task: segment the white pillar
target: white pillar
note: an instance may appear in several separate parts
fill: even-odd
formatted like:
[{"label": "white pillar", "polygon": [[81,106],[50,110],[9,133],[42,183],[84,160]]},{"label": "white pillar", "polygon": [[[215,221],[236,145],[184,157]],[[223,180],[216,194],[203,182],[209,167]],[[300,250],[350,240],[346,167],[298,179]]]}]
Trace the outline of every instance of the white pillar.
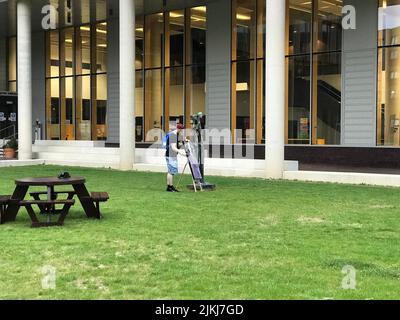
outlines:
[{"label": "white pillar", "polygon": [[32,132],[33,128],[32,123],[32,69],[31,46],[31,0],[18,0],[17,5],[17,57],[18,73],[17,77],[18,85],[18,121],[19,159],[22,160],[27,160],[32,159]]},{"label": "white pillar", "polygon": [[267,4],[266,23],[266,116],[266,179],[282,179],[284,170],[285,124],[285,54],[285,4],[286,0],[266,0]]},{"label": "white pillar", "polygon": [[129,170],[133,169],[135,150],[135,120],[134,116],[135,108],[135,0],[120,0],[119,28],[120,38],[119,37],[120,62],[120,170]]}]

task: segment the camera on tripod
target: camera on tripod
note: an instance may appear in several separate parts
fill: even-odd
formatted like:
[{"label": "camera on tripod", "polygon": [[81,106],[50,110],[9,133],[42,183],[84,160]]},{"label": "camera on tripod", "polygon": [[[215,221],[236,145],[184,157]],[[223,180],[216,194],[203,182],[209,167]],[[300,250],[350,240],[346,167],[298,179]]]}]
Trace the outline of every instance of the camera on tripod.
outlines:
[{"label": "camera on tripod", "polygon": [[203,126],[204,113],[200,112],[196,114],[191,116],[191,124],[192,124],[194,128],[202,128]]}]

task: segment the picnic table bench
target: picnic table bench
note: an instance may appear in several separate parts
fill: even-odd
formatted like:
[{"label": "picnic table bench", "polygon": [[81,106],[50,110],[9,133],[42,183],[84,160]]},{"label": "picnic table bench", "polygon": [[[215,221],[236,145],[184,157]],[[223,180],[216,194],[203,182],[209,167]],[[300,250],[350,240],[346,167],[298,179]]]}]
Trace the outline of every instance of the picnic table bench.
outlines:
[{"label": "picnic table bench", "polygon": [[[38,227],[58,225],[63,225],[65,219],[70,209],[75,203],[74,197],[77,196],[88,218],[101,218],[99,203],[108,201],[109,197],[108,193],[104,192],[97,192],[89,193],[85,185],[86,180],[82,177],[73,177],[62,179],[55,177],[48,178],[28,178],[15,181],[16,187],[12,196],[5,196],[4,201],[0,199],[1,219],[0,224],[8,222],[15,221],[17,215],[20,208],[25,206],[32,221],[32,227]],[[48,221],[45,223],[40,223],[33,209],[34,204],[38,206],[41,212],[48,215]],[[32,196],[34,200],[24,200],[29,188],[33,186],[46,186],[48,191],[40,191],[30,192],[30,196]],[[68,185],[72,186],[73,190],[63,191],[55,191],[55,186],[66,186]],[[51,223],[51,214],[60,213],[59,221]],[[67,199],[58,199],[61,194],[67,195]],[[56,210],[56,205],[63,205],[62,209]],[[47,195],[45,199],[41,199],[43,195]]]},{"label": "picnic table bench", "polygon": [[[71,207],[75,204],[75,200],[71,199],[67,199],[65,200],[42,200],[20,201],[19,204],[21,207],[25,207],[31,219],[33,228],[44,227],[56,226],[60,226],[64,225],[64,221]],[[33,209],[32,205],[38,205],[42,213],[46,213],[48,216],[47,222],[40,222],[35,213]],[[63,209],[60,212],[60,216],[57,222],[51,222],[51,216],[54,212],[55,205],[63,205]]]}]

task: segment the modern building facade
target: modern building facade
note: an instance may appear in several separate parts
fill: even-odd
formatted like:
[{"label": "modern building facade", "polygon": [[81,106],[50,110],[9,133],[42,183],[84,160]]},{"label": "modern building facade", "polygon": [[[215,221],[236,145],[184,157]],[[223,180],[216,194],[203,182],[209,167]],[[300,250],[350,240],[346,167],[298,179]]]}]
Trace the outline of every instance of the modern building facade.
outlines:
[{"label": "modern building facade", "polygon": [[[31,158],[35,122],[42,123],[41,139],[49,141],[101,141],[108,148],[119,148],[121,168],[130,168],[135,160],[135,150],[147,148],[161,138],[157,132],[167,131],[178,121],[190,126],[190,116],[201,111],[205,114],[205,129],[230,132],[222,145],[254,146],[254,159],[266,159],[266,177],[280,177],[284,168],[283,160],[296,160],[303,164],[400,168],[400,0],[78,0],[9,0],[0,2],[0,90],[10,96],[18,94],[18,128],[21,158]],[[3,103],[0,107],[4,115],[3,128],[10,126],[12,108]],[[349,30],[342,22],[345,17],[354,25]]]}]

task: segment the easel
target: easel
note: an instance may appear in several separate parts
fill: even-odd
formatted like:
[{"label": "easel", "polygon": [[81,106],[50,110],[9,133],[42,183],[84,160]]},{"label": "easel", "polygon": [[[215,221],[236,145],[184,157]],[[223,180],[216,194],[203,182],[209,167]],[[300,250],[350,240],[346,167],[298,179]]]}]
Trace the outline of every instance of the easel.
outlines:
[{"label": "easel", "polygon": [[182,172],[178,183],[177,188],[179,188],[181,181],[186,170],[189,165],[191,172],[192,182],[193,184],[194,192],[197,193],[198,187],[202,193],[203,189],[201,180],[197,179],[195,179],[192,168],[190,164],[190,159],[189,161],[190,154],[190,150],[186,144],[185,145],[185,149],[187,160],[187,161]]}]

